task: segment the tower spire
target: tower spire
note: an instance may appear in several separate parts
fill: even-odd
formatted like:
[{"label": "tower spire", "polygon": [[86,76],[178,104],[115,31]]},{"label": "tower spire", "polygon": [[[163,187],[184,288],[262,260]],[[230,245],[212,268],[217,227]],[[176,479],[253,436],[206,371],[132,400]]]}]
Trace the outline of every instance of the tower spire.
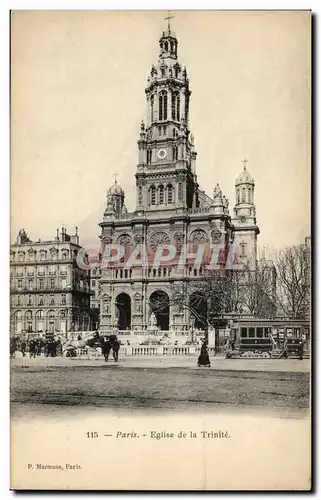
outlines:
[{"label": "tower spire", "polygon": [[171,29],[170,22],[170,20],[174,18],[176,16],[171,16],[170,14],[170,10],[168,10],[168,14],[167,17],[163,18],[168,21],[168,31],[172,30]]},{"label": "tower spire", "polygon": [[248,162],[248,159],[246,158],[244,158],[243,162],[244,168],[243,166],[244,171],[246,171],[246,167]]}]

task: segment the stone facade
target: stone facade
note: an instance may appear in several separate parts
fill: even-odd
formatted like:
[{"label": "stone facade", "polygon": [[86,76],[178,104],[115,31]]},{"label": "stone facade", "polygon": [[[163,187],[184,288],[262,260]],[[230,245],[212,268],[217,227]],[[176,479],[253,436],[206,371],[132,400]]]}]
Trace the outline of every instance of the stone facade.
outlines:
[{"label": "stone facade", "polygon": [[[196,153],[193,135],[189,128],[189,117],[191,92],[186,68],[179,63],[177,55],[178,40],[169,26],[161,35],[159,42],[160,52],[157,64],[152,66],[145,91],[147,103],[147,121],[142,123],[138,143],[138,163],[136,173],[136,209],[129,214],[125,204],[125,193],[117,182],[108,190],[106,207],[100,224],[102,246],[114,242],[130,248],[142,243],[154,252],[159,244],[175,244],[178,248],[183,244],[220,244],[227,250],[234,240],[241,250],[240,259],[251,258],[254,268],[256,259],[258,229],[256,219],[254,200],[254,181],[245,168],[236,181],[236,202],[233,219],[229,212],[229,203],[217,183],[211,197],[199,188],[196,170]],[[124,329],[147,329],[153,309],[151,305],[153,294],[165,293],[170,298],[172,285],[187,280],[202,280],[202,268],[193,269],[188,266],[170,266],[123,269],[117,265],[112,268],[101,268],[100,329],[107,330],[115,326]],[[158,327],[162,330],[173,329],[187,329],[190,322],[188,310],[181,313],[170,306],[166,314],[156,314]]]},{"label": "stone facade", "polygon": [[11,332],[17,334],[28,332],[38,333],[47,331],[65,333],[69,331],[85,331],[90,329],[90,274],[88,270],[80,269],[76,262],[77,254],[81,247],[78,234],[69,236],[63,227],[60,234],[58,229],[56,238],[50,241],[30,241],[25,230],[21,230],[15,243],[10,246],[10,270]]}]

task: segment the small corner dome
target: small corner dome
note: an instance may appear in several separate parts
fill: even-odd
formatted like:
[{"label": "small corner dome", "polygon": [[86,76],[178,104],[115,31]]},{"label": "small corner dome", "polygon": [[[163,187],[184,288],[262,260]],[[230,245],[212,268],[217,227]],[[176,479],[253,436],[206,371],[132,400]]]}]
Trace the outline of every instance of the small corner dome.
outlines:
[{"label": "small corner dome", "polygon": [[237,186],[243,184],[250,184],[254,185],[254,180],[250,173],[246,170],[246,167],[244,167],[244,169],[239,175],[236,180],[235,185]]},{"label": "small corner dome", "polygon": [[108,194],[113,196],[114,195],[120,196],[124,196],[124,192],[120,185],[117,184],[117,181],[115,181],[115,182],[108,190]]}]

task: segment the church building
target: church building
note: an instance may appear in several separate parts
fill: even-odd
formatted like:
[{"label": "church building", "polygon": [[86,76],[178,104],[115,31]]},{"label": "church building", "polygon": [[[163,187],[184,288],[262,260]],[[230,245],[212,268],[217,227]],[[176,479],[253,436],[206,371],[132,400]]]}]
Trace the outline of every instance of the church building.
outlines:
[{"label": "church building", "polygon": [[[241,260],[251,257],[254,267],[256,261],[258,229],[254,201],[254,181],[244,165],[244,169],[236,179],[235,188],[235,205],[232,216],[229,210],[229,203],[218,183],[209,195],[199,187],[196,166],[197,155],[194,138],[189,126],[191,92],[187,69],[178,60],[178,41],[168,19],[168,28],[161,33],[159,41],[159,56],[156,64],[152,65],[145,90],[147,105],[146,122],[142,122],[138,142],[138,162],[135,175],[136,183],[136,206],[134,211],[128,213],[125,202],[125,193],[117,181],[108,189],[106,207],[100,224],[102,248],[107,244],[118,243],[129,249],[143,242],[153,252],[160,244],[172,244],[179,248],[184,244],[220,244],[228,249],[233,241]],[[100,282],[100,330],[106,331],[115,326],[122,330],[143,330],[148,327],[151,316],[154,312],[159,330],[186,329],[190,323],[190,311],[180,311],[170,304],[171,288],[177,283],[187,280],[202,280],[205,270],[201,267],[163,265],[159,266],[123,268],[121,263],[102,268]],[[157,297],[167,299],[168,306],[161,311],[153,311],[153,303]]]}]

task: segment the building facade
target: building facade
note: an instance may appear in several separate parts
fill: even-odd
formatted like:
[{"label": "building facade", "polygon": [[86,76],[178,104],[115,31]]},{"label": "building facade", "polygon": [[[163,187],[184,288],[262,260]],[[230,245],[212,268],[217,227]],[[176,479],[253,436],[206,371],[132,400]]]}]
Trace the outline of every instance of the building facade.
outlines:
[{"label": "building facade", "polygon": [[87,331],[90,327],[90,271],[78,267],[76,260],[80,248],[78,232],[73,236],[69,236],[63,227],[60,233],[57,229],[57,235],[52,241],[30,241],[25,230],[20,230],[16,242],[10,247],[10,302],[11,306],[10,325],[12,334],[29,333],[56,332],[65,333],[69,331]]},{"label": "building facade", "polygon": [[[258,230],[254,200],[254,182],[246,167],[237,178],[235,186],[236,198],[233,217],[229,213],[229,203],[218,183],[214,188],[210,197],[199,187],[196,170],[196,152],[194,138],[189,125],[191,91],[187,71],[178,61],[178,41],[169,24],[159,39],[159,56],[157,64],[152,65],[145,90],[147,105],[147,120],[142,122],[138,144],[138,161],[136,173],[136,206],[134,212],[128,213],[125,203],[125,193],[117,182],[108,190],[106,207],[100,224],[102,248],[111,243],[117,243],[130,250],[139,245],[145,245],[152,254],[160,244],[173,244],[179,250],[185,243],[194,247],[200,244],[219,244],[228,251],[233,241],[241,260],[251,260],[254,269],[256,260]],[[129,329],[137,330],[148,328],[152,313],[156,315],[157,326],[163,330],[174,329],[186,329],[190,323],[190,314],[188,310],[181,312],[170,304],[171,291],[176,283],[181,283],[185,280],[201,280],[204,272],[201,265],[197,268],[188,265],[178,266],[169,265],[123,268],[119,262],[112,267],[102,265],[100,281],[100,330],[107,330],[115,326],[122,330]],[[157,297],[166,297],[169,305],[165,311],[159,312],[153,306]]]},{"label": "building facade", "polygon": [[90,270],[90,285],[91,291],[90,302],[91,324],[91,329],[95,330],[99,329],[100,317],[100,288],[101,266],[101,257],[100,253],[96,253],[98,254],[89,258]]}]

